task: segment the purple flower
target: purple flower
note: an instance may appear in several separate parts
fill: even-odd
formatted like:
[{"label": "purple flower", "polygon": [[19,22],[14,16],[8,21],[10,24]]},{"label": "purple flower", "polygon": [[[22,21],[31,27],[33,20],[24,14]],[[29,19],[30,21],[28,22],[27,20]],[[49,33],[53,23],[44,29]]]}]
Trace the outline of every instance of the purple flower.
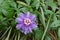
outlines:
[{"label": "purple flower", "polygon": [[17,16],[16,20],[18,23],[16,26],[16,28],[25,34],[30,33],[33,31],[31,30],[37,28],[36,17],[35,15],[31,14],[29,13],[31,12],[28,12],[24,14],[22,13],[20,13],[18,17]]}]

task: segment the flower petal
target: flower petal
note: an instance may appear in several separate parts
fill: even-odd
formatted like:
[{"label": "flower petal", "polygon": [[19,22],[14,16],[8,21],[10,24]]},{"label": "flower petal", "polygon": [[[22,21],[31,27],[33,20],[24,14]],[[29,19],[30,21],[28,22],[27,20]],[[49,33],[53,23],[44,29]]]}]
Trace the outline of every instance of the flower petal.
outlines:
[{"label": "flower petal", "polygon": [[20,18],[16,18],[16,20],[18,23],[22,23],[23,21],[24,20]]},{"label": "flower petal", "polygon": [[29,28],[29,32],[32,32],[32,30],[30,26]]},{"label": "flower petal", "polygon": [[25,27],[25,29],[24,34],[25,34],[29,33],[29,29]]},{"label": "flower petal", "polygon": [[20,30],[20,28],[23,26],[21,24],[18,24],[17,23],[16,28]]},{"label": "flower petal", "polygon": [[30,12],[27,12],[26,15],[27,18],[30,17]]},{"label": "flower petal", "polygon": [[25,31],[24,34],[27,34],[28,32],[29,31]]},{"label": "flower petal", "polygon": [[35,24],[31,24],[31,28],[33,29],[37,28],[37,24],[33,23]]},{"label": "flower petal", "polygon": [[25,17],[26,16],[22,13],[20,13],[19,16],[20,18],[24,19]]},{"label": "flower petal", "polygon": [[29,18],[33,21],[36,20],[36,15],[33,15]]}]

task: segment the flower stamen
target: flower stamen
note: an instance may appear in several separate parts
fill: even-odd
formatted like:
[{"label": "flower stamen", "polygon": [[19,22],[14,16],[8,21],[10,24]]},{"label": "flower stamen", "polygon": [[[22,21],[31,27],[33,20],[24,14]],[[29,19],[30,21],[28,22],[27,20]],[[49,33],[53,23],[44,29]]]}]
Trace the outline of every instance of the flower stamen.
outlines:
[{"label": "flower stamen", "polygon": [[31,20],[27,18],[25,18],[24,23],[26,25],[30,25],[31,24]]}]

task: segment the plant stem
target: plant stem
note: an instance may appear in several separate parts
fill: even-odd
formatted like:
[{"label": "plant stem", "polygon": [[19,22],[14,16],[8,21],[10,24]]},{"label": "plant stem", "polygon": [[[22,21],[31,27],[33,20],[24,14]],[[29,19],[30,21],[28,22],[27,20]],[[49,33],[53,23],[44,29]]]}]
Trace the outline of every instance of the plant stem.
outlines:
[{"label": "plant stem", "polygon": [[44,40],[44,38],[48,29],[50,21],[52,15],[50,15],[49,20],[48,20],[46,28],[44,32],[41,40]]}]

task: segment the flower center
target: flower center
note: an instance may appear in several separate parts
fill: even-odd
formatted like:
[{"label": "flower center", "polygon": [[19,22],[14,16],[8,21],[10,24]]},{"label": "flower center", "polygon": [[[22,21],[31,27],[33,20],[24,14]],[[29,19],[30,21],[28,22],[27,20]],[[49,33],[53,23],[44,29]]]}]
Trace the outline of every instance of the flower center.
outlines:
[{"label": "flower center", "polygon": [[25,18],[27,19],[24,19],[24,24],[28,25],[31,24],[31,20],[29,18]]}]

